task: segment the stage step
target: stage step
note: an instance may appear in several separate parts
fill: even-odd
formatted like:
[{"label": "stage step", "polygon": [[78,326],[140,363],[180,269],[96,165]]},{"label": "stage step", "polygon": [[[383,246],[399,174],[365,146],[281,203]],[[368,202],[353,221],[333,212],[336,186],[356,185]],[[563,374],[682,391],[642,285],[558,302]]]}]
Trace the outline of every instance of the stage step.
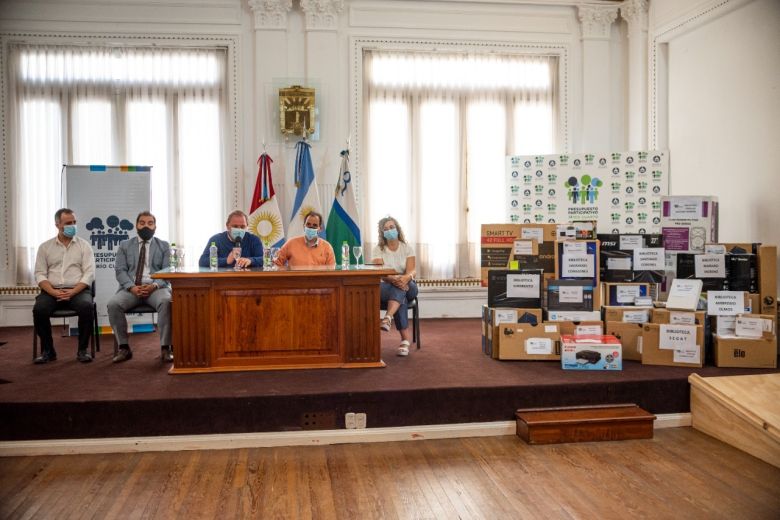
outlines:
[{"label": "stage step", "polygon": [[517,435],[530,444],[546,444],[576,442],[610,441],[653,438],[653,423],[655,416],[633,404],[616,404],[613,405],[565,407],[522,409],[516,411]]},{"label": "stage step", "polygon": [[694,428],[746,452],[775,466],[780,468],[780,385],[780,373],[768,374],[704,378],[696,374],[690,374],[689,379],[691,386],[691,410],[692,424]]}]

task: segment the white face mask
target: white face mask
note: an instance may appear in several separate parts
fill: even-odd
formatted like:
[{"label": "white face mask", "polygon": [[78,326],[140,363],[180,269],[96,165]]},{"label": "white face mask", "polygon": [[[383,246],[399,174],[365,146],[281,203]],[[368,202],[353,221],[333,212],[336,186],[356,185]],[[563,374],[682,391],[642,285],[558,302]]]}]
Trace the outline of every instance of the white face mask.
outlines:
[{"label": "white face mask", "polygon": [[310,228],[306,227],[308,228],[304,228],[304,234],[306,238],[306,239],[310,241],[315,239],[318,235],[319,230],[315,228]]},{"label": "white face mask", "polygon": [[234,240],[242,240],[245,235],[246,231],[245,229],[239,228],[231,228],[230,233],[231,238]]}]

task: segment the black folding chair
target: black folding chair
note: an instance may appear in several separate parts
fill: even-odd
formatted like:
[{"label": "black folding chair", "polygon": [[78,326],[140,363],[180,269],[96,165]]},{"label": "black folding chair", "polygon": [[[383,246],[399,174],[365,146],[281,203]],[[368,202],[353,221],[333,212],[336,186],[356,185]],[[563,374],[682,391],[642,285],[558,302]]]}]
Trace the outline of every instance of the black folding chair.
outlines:
[{"label": "black folding chair", "polygon": [[[93,281],[90,288],[90,293],[92,298],[93,312],[93,332],[91,340],[91,353],[94,360],[95,353],[100,351],[100,344],[97,307],[95,300],[95,282]],[[68,337],[68,324],[66,319],[79,316],[74,309],[58,309],[53,312],[50,318],[63,318],[63,332],[62,337]],[[35,330],[33,330],[33,361],[38,357],[38,336]]]}]

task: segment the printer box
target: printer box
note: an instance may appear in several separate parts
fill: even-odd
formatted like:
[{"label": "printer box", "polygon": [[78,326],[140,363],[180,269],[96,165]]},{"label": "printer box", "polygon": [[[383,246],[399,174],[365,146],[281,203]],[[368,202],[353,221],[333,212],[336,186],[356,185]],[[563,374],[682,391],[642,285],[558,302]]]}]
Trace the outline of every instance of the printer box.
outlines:
[{"label": "printer box", "polygon": [[700,196],[661,196],[661,232],[663,236],[664,248],[668,251],[703,253],[705,244],[717,242],[718,232],[718,197]]},{"label": "printer box", "polygon": [[561,365],[563,369],[570,370],[622,370],[622,349],[620,341],[613,336],[606,335],[580,336],[562,335],[561,340]]},{"label": "printer box", "polygon": [[775,336],[757,338],[729,337],[713,334],[714,360],[716,367],[768,368],[777,368],[777,340]]},{"label": "printer box", "polygon": [[498,328],[499,344],[499,359],[504,360],[560,360],[560,332],[557,324],[549,323],[533,325],[526,323],[510,324],[502,323]]},{"label": "printer box", "polygon": [[499,328],[500,324],[513,324],[522,323],[537,324],[542,323],[542,309],[496,308],[488,308],[487,324],[486,353],[494,359],[498,359],[500,346],[499,335]]},{"label": "printer box", "polygon": [[688,367],[702,367],[705,355],[704,332],[704,325],[695,325],[696,330],[695,333],[696,355],[685,355],[681,352],[674,349],[666,348],[661,348],[660,344],[661,334],[661,327],[667,324],[648,323],[643,325],[640,351],[642,364],[647,365],[675,366]]},{"label": "printer box", "polygon": [[614,336],[620,340],[622,346],[623,358],[627,360],[641,361],[642,357],[639,347],[640,339],[642,337],[643,327],[643,323],[636,323],[617,321],[607,321],[605,324],[605,334]]}]

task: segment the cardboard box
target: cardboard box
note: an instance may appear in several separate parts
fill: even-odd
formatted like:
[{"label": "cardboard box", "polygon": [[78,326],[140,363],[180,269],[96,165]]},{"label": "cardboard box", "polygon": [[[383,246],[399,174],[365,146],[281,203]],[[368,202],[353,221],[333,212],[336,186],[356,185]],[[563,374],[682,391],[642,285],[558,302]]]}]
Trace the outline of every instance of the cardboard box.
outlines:
[{"label": "cardboard box", "polygon": [[650,284],[646,283],[604,283],[604,290],[605,295],[604,300],[604,306],[633,306],[635,296],[646,297],[650,295]]},{"label": "cardboard box", "polygon": [[557,324],[559,328],[561,335],[581,336],[582,335],[604,335],[604,323],[601,321],[550,321],[543,323]]},{"label": "cardboard box", "polygon": [[488,303],[489,307],[512,308],[542,308],[542,290],[543,286],[541,270],[519,270],[493,269],[488,272]]},{"label": "cardboard box", "polygon": [[622,346],[623,358],[627,360],[641,361],[642,357],[639,347],[640,340],[643,330],[643,324],[639,323],[633,323],[618,321],[607,321],[605,324],[605,334],[614,336],[620,340]]},{"label": "cardboard box", "polygon": [[715,366],[721,367],[766,368],[777,368],[777,337],[765,338],[742,338],[713,335],[714,356]]},{"label": "cardboard box", "polygon": [[576,221],[570,223],[558,224],[556,230],[556,240],[567,240],[574,239],[578,240],[589,239],[596,239],[596,233],[597,221]]},{"label": "cardboard box", "polygon": [[675,360],[675,351],[671,349],[661,349],[659,345],[661,325],[656,323],[647,323],[643,327],[640,351],[642,364],[647,365],[677,366],[688,367],[702,367],[705,355],[704,332],[704,325],[696,325],[696,345],[698,348],[698,355],[691,362]]},{"label": "cardboard box", "polygon": [[757,312],[767,315],[777,316],[777,246],[763,245],[759,247],[758,259],[760,303],[758,307],[753,307],[753,312]]},{"label": "cardboard box", "polygon": [[557,324],[541,324],[536,325],[526,324],[501,324],[499,328],[499,359],[504,360],[560,360],[560,333]]},{"label": "cardboard box", "polygon": [[664,308],[653,308],[651,312],[651,323],[658,324],[686,324],[703,325],[705,320],[706,315],[705,311],[694,311],[672,310]]},{"label": "cardboard box", "polygon": [[576,322],[587,321],[601,321],[601,315],[599,311],[564,311],[546,310],[545,312],[546,320],[551,322],[564,321],[572,321]]},{"label": "cardboard box", "polygon": [[499,327],[501,323],[510,324],[516,324],[521,321],[530,321],[533,325],[534,319],[536,324],[542,323],[542,309],[537,309],[496,308],[488,308],[487,353],[494,359],[498,359],[500,346],[499,335]]},{"label": "cardboard box", "polygon": [[661,196],[661,231],[664,238],[664,247],[668,251],[703,253],[705,243],[717,243],[718,231],[718,201],[716,197],[696,196]]},{"label": "cardboard box", "polygon": [[537,240],[538,252],[537,256],[521,255],[513,255],[512,260],[518,261],[518,267],[522,269],[542,269],[545,279],[553,279],[555,270],[555,256],[556,224],[519,224],[520,229],[519,234],[520,239],[533,239]]},{"label": "cardboard box", "polygon": [[598,290],[587,280],[549,280],[547,283],[547,295],[546,306],[548,310],[567,311],[593,311],[593,306],[594,294]]},{"label": "cardboard box", "polygon": [[637,323],[641,324],[651,321],[651,315],[652,307],[620,306],[604,306],[602,309],[602,317],[604,321],[632,323]]},{"label": "cardboard box", "polygon": [[622,347],[619,340],[613,336],[577,336],[561,335],[561,367],[566,370],[622,370]]}]

